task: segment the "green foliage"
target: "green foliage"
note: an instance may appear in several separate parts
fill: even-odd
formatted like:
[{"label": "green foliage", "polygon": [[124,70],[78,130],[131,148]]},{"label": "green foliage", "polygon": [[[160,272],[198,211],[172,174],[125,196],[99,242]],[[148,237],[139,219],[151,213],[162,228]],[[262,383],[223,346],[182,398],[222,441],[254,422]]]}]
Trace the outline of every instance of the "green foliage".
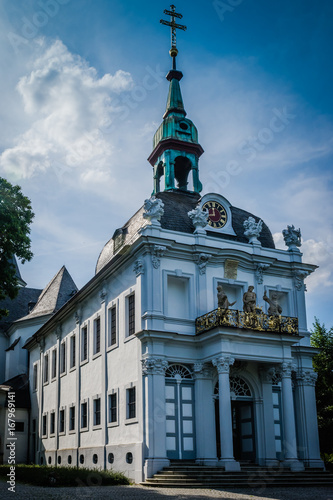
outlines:
[{"label": "green foliage", "polygon": [[[31,242],[29,237],[30,231],[30,225],[34,216],[29,199],[23,195],[19,186],[14,186],[4,179],[0,177],[0,300],[2,300],[7,296],[12,299],[16,297],[19,289],[16,274],[15,267],[11,261],[15,254],[23,263],[32,258],[32,253],[30,247]],[[0,309],[0,318],[8,312]]]},{"label": "green foliage", "polygon": [[319,431],[321,448],[322,452],[328,454],[332,454],[333,450],[333,328],[327,330],[324,324],[320,324],[319,320],[315,317],[315,322],[313,326],[313,330],[311,336],[311,342],[312,346],[319,348],[320,352],[313,359],[314,368],[318,375],[316,386],[316,393]]},{"label": "green foliage", "polygon": [[[37,486],[77,486],[82,487],[93,486],[126,485],[130,484],[129,479],[121,473],[110,470],[103,470],[83,468],[69,467],[42,466],[34,465],[20,465],[15,466],[16,481]],[[0,478],[6,479],[9,472],[9,465],[0,465]]]}]

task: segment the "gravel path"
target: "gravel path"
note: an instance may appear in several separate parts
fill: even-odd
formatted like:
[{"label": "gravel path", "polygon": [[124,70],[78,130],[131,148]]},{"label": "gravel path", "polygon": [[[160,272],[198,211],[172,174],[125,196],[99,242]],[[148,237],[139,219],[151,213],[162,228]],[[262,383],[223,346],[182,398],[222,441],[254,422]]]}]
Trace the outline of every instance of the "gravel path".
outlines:
[{"label": "gravel path", "polygon": [[307,488],[268,488],[264,490],[253,489],[231,490],[188,489],[152,488],[135,485],[133,486],[65,488],[46,488],[20,484],[17,484],[15,493],[8,492],[6,483],[0,480],[0,496],[1,500],[13,499],[18,500],[76,500],[81,499],[90,500],[138,500],[171,500],[176,499],[181,500],[185,499],[202,500],[209,498],[251,500],[333,500],[333,488],[326,487],[316,488],[309,487]]}]

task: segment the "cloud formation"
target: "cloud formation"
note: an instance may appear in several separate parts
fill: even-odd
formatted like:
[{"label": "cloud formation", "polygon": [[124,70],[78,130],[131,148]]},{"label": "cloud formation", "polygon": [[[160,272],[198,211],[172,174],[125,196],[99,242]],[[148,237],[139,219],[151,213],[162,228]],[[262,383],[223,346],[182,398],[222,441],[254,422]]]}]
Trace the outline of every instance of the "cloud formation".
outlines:
[{"label": "cloud formation", "polygon": [[59,39],[50,43],[40,38],[36,43],[37,56],[29,72],[18,81],[17,90],[23,102],[25,114],[30,118],[30,126],[24,133],[16,137],[14,145],[3,152],[0,158],[0,167],[8,176],[17,180],[31,177],[39,173],[52,169],[58,177],[67,171],[73,171],[72,175],[83,182],[91,181],[89,170],[93,163],[96,174],[94,182],[105,182],[111,174],[108,166],[112,152],[112,147],[108,139],[100,130],[106,122],[111,123],[113,110],[113,100],[121,93],[131,88],[133,81],[130,74],[122,70],[116,71],[114,75],[109,74],[99,77],[95,68],[91,66],[81,57],[71,53]]}]

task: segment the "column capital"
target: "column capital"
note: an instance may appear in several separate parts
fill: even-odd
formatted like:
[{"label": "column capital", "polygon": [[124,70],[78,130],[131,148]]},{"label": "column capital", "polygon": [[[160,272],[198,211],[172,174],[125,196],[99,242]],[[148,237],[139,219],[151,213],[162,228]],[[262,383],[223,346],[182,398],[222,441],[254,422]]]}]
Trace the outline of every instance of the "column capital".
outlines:
[{"label": "column capital", "polygon": [[297,385],[315,386],[317,378],[318,378],[318,374],[312,370],[298,370],[296,373],[296,381]]},{"label": "column capital", "polygon": [[209,379],[212,375],[212,370],[210,366],[205,363],[198,361],[199,362],[195,362],[193,366],[193,372],[195,376],[195,378],[202,378],[209,377]]},{"label": "column capital", "polygon": [[148,375],[152,374],[161,375],[165,376],[165,372],[168,366],[168,363],[166,359],[162,358],[157,358],[149,357],[141,360],[142,366],[142,371],[143,375]]},{"label": "column capital", "polygon": [[293,362],[291,361],[286,361],[288,362],[283,362],[281,365],[281,374],[282,378],[291,378],[292,371],[295,371],[295,366]]},{"label": "column capital", "polygon": [[260,375],[262,382],[267,382],[272,383],[273,379],[276,374],[276,368],[272,366],[270,367],[261,367],[260,370]]},{"label": "column capital", "polygon": [[234,364],[235,359],[233,357],[227,356],[220,356],[222,357],[217,357],[212,359],[212,365],[216,367],[219,374],[225,373],[229,374],[230,370],[230,366]]}]

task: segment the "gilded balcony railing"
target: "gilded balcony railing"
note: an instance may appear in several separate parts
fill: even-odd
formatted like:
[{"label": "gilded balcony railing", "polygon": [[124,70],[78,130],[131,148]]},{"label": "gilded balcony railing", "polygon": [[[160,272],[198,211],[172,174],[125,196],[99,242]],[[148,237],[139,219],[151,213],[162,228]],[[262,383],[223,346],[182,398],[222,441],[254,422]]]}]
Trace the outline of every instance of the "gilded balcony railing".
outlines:
[{"label": "gilded balcony railing", "polygon": [[266,314],[258,307],[255,312],[249,313],[230,309],[226,310],[218,308],[196,319],[196,334],[199,334],[219,326],[237,328],[265,332],[284,333],[282,334],[298,335],[298,318],[279,316],[270,316]]}]

